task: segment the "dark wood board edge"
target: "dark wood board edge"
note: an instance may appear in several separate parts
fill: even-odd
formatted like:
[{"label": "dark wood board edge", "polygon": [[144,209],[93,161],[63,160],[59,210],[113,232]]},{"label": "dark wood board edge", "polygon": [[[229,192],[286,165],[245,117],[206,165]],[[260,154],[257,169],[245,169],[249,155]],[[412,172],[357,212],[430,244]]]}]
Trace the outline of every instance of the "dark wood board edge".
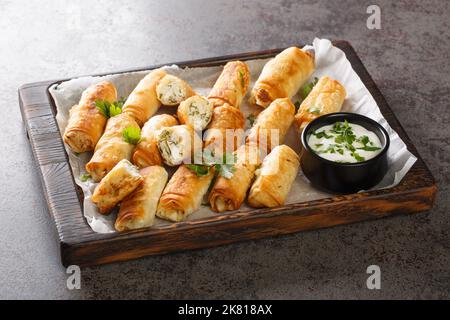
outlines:
[{"label": "dark wood board edge", "polygon": [[[240,212],[231,215],[227,214],[203,221],[184,222],[175,224],[170,228],[141,230],[122,234],[98,234],[92,231],[84,219],[79,204],[77,210],[75,203],[70,204],[70,210],[66,204],[70,199],[66,198],[62,201],[49,198],[49,190],[56,187],[60,188],[67,180],[59,180],[51,182],[48,173],[64,171],[66,178],[68,172],[73,181],[72,172],[68,166],[66,154],[57,128],[58,137],[56,139],[61,141],[61,146],[64,156],[57,159],[50,159],[49,163],[43,164],[36,151],[35,135],[29,121],[34,116],[39,117],[46,116],[51,119],[50,115],[46,114],[50,110],[54,119],[54,111],[50,103],[51,98],[48,94],[47,88],[56,81],[46,81],[22,86],[19,90],[19,97],[22,115],[29,135],[34,155],[40,165],[40,171],[49,208],[57,227],[61,245],[61,253],[64,264],[82,261],[83,253],[89,248],[97,252],[97,248],[108,247],[109,243],[120,244],[115,249],[120,251],[113,253],[107,253],[109,257],[113,256],[120,260],[121,242],[131,242],[135,244],[146,243],[146,239],[153,239],[170,234],[179,235],[207,227],[220,226],[221,229],[247,221],[254,220],[280,219],[281,215],[297,213],[302,217],[305,213],[306,208],[312,209],[327,205],[344,205],[341,197],[329,198],[311,202],[292,208],[288,206],[271,210],[252,212]],[[436,191],[434,179],[396,118],[387,105],[383,97],[365,68],[349,43],[344,41],[333,42],[343,49],[351,62],[354,68],[371,92],[387,120],[391,125],[402,137],[412,152],[418,156],[418,162],[412,167],[411,174],[420,174],[422,179],[406,187],[403,182],[398,186],[389,190],[381,190],[364,194],[365,199],[359,199],[362,194],[347,196],[348,204],[355,201],[359,203],[379,197],[385,197],[387,202],[394,194],[396,198],[401,194],[406,197],[422,197],[427,196],[430,201],[429,207],[421,206],[414,208],[415,212],[427,210],[431,208]],[[193,62],[181,62],[176,64],[184,66],[192,63],[196,66],[217,65],[236,58],[243,60],[266,57],[273,55],[283,49],[274,49],[261,52],[248,53],[243,55],[233,55],[222,57],[197,60]],[[184,248],[167,248],[158,252],[150,248],[146,248],[150,252],[145,255],[182,250]],[[153,69],[160,66],[153,66],[140,69],[126,70],[125,72]],[[249,239],[267,236],[266,232],[262,232],[259,237],[256,231]],[[314,227],[303,226],[297,231],[314,229]],[[235,236],[237,242],[248,238]],[[325,227],[340,224],[338,222],[322,226]],[[284,234],[279,231],[270,235]],[[346,223],[364,220],[355,219]],[[225,239],[224,243],[234,241]],[[105,263],[96,261],[92,264]],[[147,242],[147,246],[155,242]],[[212,241],[216,246],[218,241]],[[91,264],[86,260],[86,265]],[[405,180],[409,180],[408,174]],[[110,262],[115,260],[106,260]]]}]

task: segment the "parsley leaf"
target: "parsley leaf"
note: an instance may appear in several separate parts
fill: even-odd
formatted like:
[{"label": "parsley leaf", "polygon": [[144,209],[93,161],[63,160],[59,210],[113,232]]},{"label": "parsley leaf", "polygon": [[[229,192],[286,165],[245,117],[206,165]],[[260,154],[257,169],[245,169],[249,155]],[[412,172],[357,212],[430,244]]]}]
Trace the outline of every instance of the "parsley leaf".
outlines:
[{"label": "parsley leaf", "polygon": [[122,113],[122,107],[124,103],[123,99],[120,100],[112,103],[108,102],[110,101],[102,100],[97,100],[95,101],[95,105],[103,115],[107,118],[113,117],[121,113]]},{"label": "parsley leaf", "polygon": [[254,123],[256,118],[254,114],[249,114],[247,117],[248,122],[249,120],[250,126],[253,126]]},{"label": "parsley leaf", "polygon": [[92,177],[88,174],[83,174],[80,176],[80,180],[83,182],[89,181],[88,180]]},{"label": "parsley leaf", "polygon": [[123,130],[122,135],[124,139],[127,143],[136,145],[140,140],[141,136],[141,131],[139,127],[129,126]]},{"label": "parsley leaf", "polygon": [[195,172],[197,176],[204,176],[208,174],[209,174],[210,168],[209,166],[205,165],[190,164],[186,164],[186,167]]},{"label": "parsley leaf", "polygon": [[313,81],[305,85],[301,88],[299,93],[302,99],[304,100],[309,94],[312,90],[315,85],[317,84],[318,80],[318,79],[316,76]]},{"label": "parsley leaf", "polygon": [[359,162],[365,161],[365,158],[361,156],[357,153],[356,152],[352,152],[352,156]]},{"label": "parsley leaf", "polygon": [[244,72],[241,70],[239,70],[239,74],[241,81],[241,85],[243,89],[245,86]]},{"label": "parsley leaf", "polygon": [[308,110],[308,112],[309,112],[316,115],[320,115],[321,109],[317,107],[313,106],[314,107],[310,107]]}]

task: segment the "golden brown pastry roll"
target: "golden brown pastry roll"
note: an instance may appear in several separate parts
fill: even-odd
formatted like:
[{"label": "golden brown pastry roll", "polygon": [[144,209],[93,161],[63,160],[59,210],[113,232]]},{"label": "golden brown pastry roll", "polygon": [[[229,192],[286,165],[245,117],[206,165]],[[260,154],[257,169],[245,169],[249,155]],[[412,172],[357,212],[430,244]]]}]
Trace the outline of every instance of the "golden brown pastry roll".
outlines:
[{"label": "golden brown pastry roll", "polygon": [[134,191],[143,181],[143,177],[139,173],[138,169],[127,160],[123,159],[102,179],[95,189],[91,199],[96,205],[98,208],[100,213],[105,214],[111,210],[128,195]]},{"label": "golden brown pastry roll", "polygon": [[254,177],[255,172],[261,161],[259,148],[254,144],[245,144],[238,148],[235,153],[237,159],[234,165],[235,170],[232,177],[228,179],[222,176],[218,176],[214,185],[209,194],[209,200],[212,210],[219,212],[223,212],[229,210],[235,210],[239,209],[246,196],[247,192],[250,187]]},{"label": "golden brown pastry roll", "polygon": [[299,166],[299,157],[294,150],[285,145],[281,145],[275,147],[264,159],[260,168],[256,172],[256,179],[250,190],[248,198],[248,203],[254,207],[272,207],[279,206],[283,204],[297,175]]},{"label": "golden brown pastry roll", "polygon": [[112,103],[117,100],[117,92],[115,87],[111,82],[102,81],[102,82],[89,86],[82,94],[79,104],[74,106],[70,109],[68,123],[64,133],[64,142],[75,152],[79,153],[94,150],[95,146],[100,138],[106,125],[107,119],[95,105],[95,101],[100,100],[104,100]]},{"label": "golden brown pastry roll", "polygon": [[152,71],[143,78],[129,96],[123,107],[123,112],[132,116],[141,127],[158,109],[161,105],[160,101],[157,98],[156,87],[159,82],[167,73],[161,69],[157,69]]},{"label": "golden brown pastry roll", "polygon": [[213,87],[208,97],[216,107],[227,103],[237,108],[239,108],[242,101],[247,91],[250,81],[250,70],[247,64],[241,61],[230,61],[225,65],[223,70]]},{"label": "golden brown pastry roll", "polygon": [[181,103],[181,102],[194,95],[195,93],[188,83],[181,79],[173,75],[167,74],[160,80],[156,88],[157,95],[158,99],[163,105],[170,106],[175,106]]},{"label": "golden brown pastry roll", "polygon": [[138,144],[137,144],[132,156],[132,162],[140,168],[144,168],[149,166],[158,165],[162,165],[163,159],[158,148],[156,135],[157,131],[165,127],[169,127],[174,126],[178,124],[177,120],[173,116],[166,114],[162,114],[154,116],[147,121],[142,129],[141,134],[141,139]]},{"label": "golden brown pastry roll", "polygon": [[295,95],[300,88],[308,79],[312,74],[315,68],[314,57],[312,53],[300,49],[296,47],[290,47],[281,52],[271,60],[267,62],[262,71],[251,92],[251,96],[249,102],[266,108],[272,101],[278,98],[290,98]]},{"label": "golden brown pastry roll", "polygon": [[156,133],[157,145],[164,162],[165,163],[170,166],[177,166],[184,162],[191,163],[192,161],[192,157],[196,152],[202,148],[202,142],[200,137],[196,134],[191,126],[185,125],[177,125],[175,126],[163,128]]},{"label": "golden brown pastry roll", "polygon": [[240,146],[244,139],[244,130],[245,120],[241,111],[226,103],[226,104],[214,108],[211,121],[204,135],[204,147],[214,152],[214,154],[218,155],[224,152],[233,152]]},{"label": "golden brown pastry roll", "polygon": [[121,203],[119,212],[115,224],[115,229],[118,231],[132,230],[152,226],[153,224],[159,199],[168,179],[168,173],[162,166],[151,166],[140,170],[140,173],[144,180],[141,185],[125,198]]},{"label": "golden brown pastry roll", "polygon": [[194,212],[200,207],[202,200],[208,189],[214,176],[214,171],[212,167],[207,174],[202,176],[199,176],[185,165],[181,165],[171,178],[164,190],[160,199],[156,215],[161,218],[172,221],[181,221]]},{"label": "golden brown pastry roll", "polygon": [[294,119],[295,111],[295,107],[292,103],[289,98],[281,98],[275,100],[264,110],[259,114],[246,139],[246,141],[258,144],[261,148],[267,152],[269,152],[277,145],[283,143],[285,137]]},{"label": "golden brown pastry roll", "polygon": [[201,96],[195,95],[181,102],[177,110],[177,115],[179,120],[181,124],[185,124],[189,125],[195,129],[200,131],[204,130],[211,120],[213,111],[213,104],[208,100]]},{"label": "golden brown pastry roll", "polygon": [[307,124],[319,116],[340,111],[346,96],[346,89],[336,80],[331,79],[327,75],[319,79],[319,80],[305,99],[301,104],[295,118],[296,127],[301,131]]},{"label": "golden brown pastry roll", "polygon": [[130,159],[134,147],[135,146],[125,141],[123,135],[123,131],[128,127],[140,128],[136,122],[131,116],[126,113],[122,113],[109,119],[106,126],[104,133],[97,144],[92,158],[86,165],[86,169],[94,181],[99,182],[117,163],[123,159]]}]

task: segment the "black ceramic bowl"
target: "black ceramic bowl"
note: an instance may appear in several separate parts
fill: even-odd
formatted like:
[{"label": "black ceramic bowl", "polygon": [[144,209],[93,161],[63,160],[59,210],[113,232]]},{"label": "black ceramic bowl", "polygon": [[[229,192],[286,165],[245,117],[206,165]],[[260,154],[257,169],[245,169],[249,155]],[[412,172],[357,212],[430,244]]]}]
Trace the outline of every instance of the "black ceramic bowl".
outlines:
[{"label": "black ceramic bowl", "polygon": [[[305,175],[315,187],[325,190],[337,193],[352,193],[364,190],[369,189],[379,183],[385,175],[388,169],[387,156],[387,151],[390,144],[390,140],[387,132],[379,123],[367,117],[353,113],[340,112],[325,115],[317,118],[307,125],[302,132],[301,139],[303,147],[303,152],[301,158],[301,166]],[[330,125],[343,120],[359,125],[376,134],[382,143],[383,148],[380,153],[373,158],[365,161],[354,163],[340,163],[331,161],[323,158],[316,154],[308,144],[307,141],[312,132],[326,125]]]}]

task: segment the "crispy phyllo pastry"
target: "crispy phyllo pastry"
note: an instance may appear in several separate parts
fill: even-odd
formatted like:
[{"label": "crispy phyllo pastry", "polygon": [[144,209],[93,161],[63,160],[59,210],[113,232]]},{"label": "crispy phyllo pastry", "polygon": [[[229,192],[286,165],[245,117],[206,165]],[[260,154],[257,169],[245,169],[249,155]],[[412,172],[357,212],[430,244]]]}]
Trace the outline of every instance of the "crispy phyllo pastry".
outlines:
[{"label": "crispy phyllo pastry", "polygon": [[181,165],[171,178],[164,190],[160,199],[157,211],[157,217],[175,222],[184,220],[189,215],[196,211],[200,207],[202,200],[208,189],[214,176],[214,169],[207,170],[204,175],[199,175],[185,165]]},{"label": "crispy phyllo pastry", "polygon": [[274,207],[283,205],[291,187],[297,175],[299,166],[299,157],[294,150],[285,145],[281,145],[274,148],[264,159],[260,168],[256,172],[256,179],[251,188],[248,198],[248,203],[254,207]]},{"label": "crispy phyllo pastry", "polygon": [[213,102],[214,106],[219,106],[227,103],[234,107],[239,108],[242,101],[247,92],[250,81],[250,70],[247,64],[241,61],[230,61],[225,65],[221,74],[212,89],[208,97],[209,100]]},{"label": "crispy phyllo pastry", "polygon": [[281,52],[271,60],[267,62],[262,71],[251,92],[251,96],[249,102],[266,108],[272,101],[278,98],[290,98],[295,95],[300,88],[308,79],[312,74],[315,68],[314,57],[312,53],[300,49],[296,47],[291,47]]},{"label": "crispy phyllo pastry", "polygon": [[151,116],[155,114],[161,105],[160,101],[157,98],[156,87],[159,82],[167,73],[161,69],[157,69],[152,71],[143,78],[129,96],[123,107],[123,112],[124,112],[132,116],[141,127]]},{"label": "crispy phyllo pastry", "polygon": [[70,111],[68,123],[64,133],[64,142],[75,152],[79,153],[94,150],[95,146],[100,138],[107,122],[107,117],[96,106],[96,101],[105,101],[110,104],[117,100],[117,92],[115,86],[109,82],[104,81],[99,83],[91,85],[83,92],[79,103],[71,108]]},{"label": "crispy phyllo pastry", "polygon": [[201,96],[196,95],[191,97],[180,103],[177,111],[177,115],[179,120],[181,124],[186,124],[192,126],[195,130],[200,131],[204,130],[211,120],[213,111],[213,107],[212,103],[208,100]]},{"label": "crispy phyllo pastry", "polygon": [[98,142],[92,158],[86,165],[86,169],[95,182],[99,182],[109,171],[113,169],[116,164],[123,159],[130,159],[134,146],[131,142],[133,141],[128,140],[124,134],[130,130],[140,130],[139,126],[133,118],[126,113],[122,113],[110,118],[107,123],[104,134]]},{"label": "crispy phyllo pastry", "polygon": [[181,102],[194,95],[195,93],[188,83],[181,79],[173,75],[168,74],[161,79],[158,84],[156,88],[157,97],[162,104],[168,106],[175,106],[180,104]]},{"label": "crispy phyllo pastry", "polygon": [[265,109],[258,115],[255,122],[250,130],[249,134],[246,139],[247,142],[258,144],[262,150],[264,150],[268,153],[276,146],[282,143],[294,119],[295,111],[295,107],[292,103],[289,98],[281,98],[275,100]]},{"label": "crispy phyllo pastry", "polygon": [[91,199],[96,205],[100,213],[106,214],[128,195],[132,193],[143,181],[143,177],[139,173],[138,169],[127,160],[123,159],[105,176],[95,189]]},{"label": "crispy phyllo pastry", "polygon": [[177,125],[175,126],[163,128],[157,132],[157,142],[160,153],[165,163],[170,166],[177,166],[184,162],[192,162],[192,157],[196,150],[201,149],[202,145],[201,138],[196,135],[193,128],[187,125]]},{"label": "crispy phyllo pastry", "polygon": [[232,178],[227,178],[222,176],[218,176],[214,185],[209,195],[209,202],[212,209],[217,212],[223,212],[229,210],[235,210],[239,209],[246,196],[247,192],[250,187],[257,169],[261,162],[259,148],[254,144],[244,144],[235,152],[236,162],[234,165],[234,172]]},{"label": "crispy phyllo pastry", "polygon": [[300,132],[305,126],[319,116],[340,111],[346,96],[346,89],[336,80],[332,79],[325,75],[324,77],[320,78],[316,85],[312,89],[300,106],[295,118],[296,126]]},{"label": "crispy phyllo pastry", "polygon": [[159,199],[168,179],[168,173],[162,166],[151,166],[140,170],[140,174],[144,179],[141,185],[138,187],[121,202],[120,209],[115,224],[115,229],[118,231],[132,230],[152,226],[153,224]]},{"label": "crispy phyllo pastry", "polygon": [[211,122],[210,123],[204,136],[204,147],[212,151],[216,156],[227,152],[233,152],[240,146],[244,139],[244,130],[245,120],[241,111],[226,103],[226,104],[214,108]]},{"label": "crispy phyllo pastry", "polygon": [[162,165],[163,159],[158,148],[156,133],[159,130],[165,127],[169,127],[174,126],[178,124],[177,120],[173,116],[166,114],[163,114],[154,116],[147,121],[142,129],[141,134],[141,138],[134,151],[132,157],[132,162],[140,168],[156,165]]}]

